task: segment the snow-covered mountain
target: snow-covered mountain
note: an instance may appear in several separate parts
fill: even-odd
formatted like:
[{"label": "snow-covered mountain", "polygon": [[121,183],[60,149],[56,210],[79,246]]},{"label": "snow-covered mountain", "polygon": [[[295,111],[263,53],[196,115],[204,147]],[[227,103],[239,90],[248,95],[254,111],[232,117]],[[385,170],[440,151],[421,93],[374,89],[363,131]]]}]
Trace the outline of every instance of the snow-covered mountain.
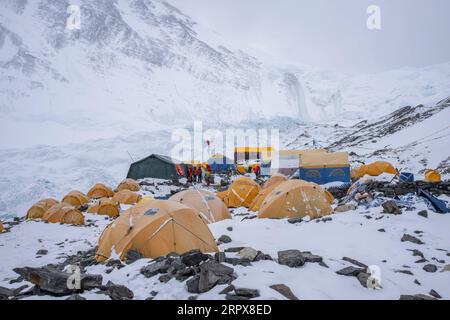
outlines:
[{"label": "snow-covered mountain", "polygon": [[289,66],[248,54],[205,30],[189,17],[165,1],[159,0],[128,0],[106,1],[80,0],[81,16],[81,30],[66,29],[69,1],[35,0],[1,0],[0,5],[0,124],[3,130],[16,133],[8,136],[1,135],[0,147],[4,148],[42,144],[59,144],[111,137],[142,131],[155,130],[202,120],[210,125],[233,123],[247,119],[287,116],[297,120],[317,122],[342,121],[352,122],[380,116],[405,105],[435,102],[447,96],[450,79],[450,63],[422,69],[407,69],[366,76],[350,76],[319,70],[306,66]]}]

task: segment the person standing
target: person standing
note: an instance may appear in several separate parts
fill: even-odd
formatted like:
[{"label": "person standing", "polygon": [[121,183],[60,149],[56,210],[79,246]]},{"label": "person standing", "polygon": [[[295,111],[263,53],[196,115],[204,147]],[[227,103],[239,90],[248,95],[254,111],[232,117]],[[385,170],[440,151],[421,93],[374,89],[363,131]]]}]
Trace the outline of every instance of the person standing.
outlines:
[{"label": "person standing", "polygon": [[197,169],[197,179],[198,183],[201,183],[202,181],[202,168],[200,164]]}]

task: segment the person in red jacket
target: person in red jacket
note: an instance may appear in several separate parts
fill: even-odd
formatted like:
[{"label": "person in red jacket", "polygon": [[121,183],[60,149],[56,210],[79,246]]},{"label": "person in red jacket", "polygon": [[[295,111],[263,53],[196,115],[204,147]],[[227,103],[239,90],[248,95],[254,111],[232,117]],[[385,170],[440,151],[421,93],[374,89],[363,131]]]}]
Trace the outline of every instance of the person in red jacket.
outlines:
[{"label": "person in red jacket", "polygon": [[192,183],[193,181],[194,170],[193,169],[190,165],[188,168],[188,182]]},{"label": "person in red jacket", "polygon": [[260,172],[260,167],[259,165],[255,165],[253,169],[254,172],[257,177],[259,176]]},{"label": "person in red jacket", "polygon": [[202,168],[200,164],[197,169],[197,174],[198,182],[201,183],[202,181]]}]

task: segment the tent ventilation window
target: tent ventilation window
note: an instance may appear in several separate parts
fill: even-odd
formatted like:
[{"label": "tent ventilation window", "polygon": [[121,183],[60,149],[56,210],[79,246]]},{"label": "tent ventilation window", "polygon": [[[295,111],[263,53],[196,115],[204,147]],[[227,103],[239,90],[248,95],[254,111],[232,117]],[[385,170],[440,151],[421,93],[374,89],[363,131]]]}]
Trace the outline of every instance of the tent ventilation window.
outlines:
[{"label": "tent ventilation window", "polygon": [[152,208],[148,210],[144,213],[144,216],[152,216],[156,214],[158,211],[159,213],[159,208]]}]

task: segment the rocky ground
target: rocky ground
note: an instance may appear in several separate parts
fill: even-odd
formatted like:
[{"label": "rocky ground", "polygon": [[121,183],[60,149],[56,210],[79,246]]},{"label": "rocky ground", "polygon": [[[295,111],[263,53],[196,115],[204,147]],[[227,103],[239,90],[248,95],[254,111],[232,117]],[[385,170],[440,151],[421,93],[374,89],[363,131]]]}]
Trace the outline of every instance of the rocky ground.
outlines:
[{"label": "rocky ground", "polygon": [[[86,226],[77,227],[17,219],[6,224],[7,232],[0,235],[0,299],[226,299],[230,300],[261,299],[450,299],[450,288],[447,284],[450,279],[450,251],[449,216],[433,212],[424,201],[416,197],[411,200],[389,205],[390,199],[378,194],[376,206],[348,206],[341,212],[318,220],[300,219],[280,220],[258,219],[254,213],[242,207],[232,210],[232,219],[211,224],[210,228],[222,251],[213,255],[193,251],[182,255],[172,254],[155,259],[144,259],[136,252],[130,252],[124,262],[112,259],[104,264],[97,264],[94,259],[95,248],[100,234],[110,218],[86,214]],[[184,184],[149,180],[143,182],[143,192],[162,199],[188,186]],[[68,268],[73,265],[81,267],[81,290],[75,291],[67,289],[67,281],[71,274]],[[374,290],[369,281],[368,266],[380,268],[381,280]],[[441,195],[442,199],[449,200],[449,196]]]}]

